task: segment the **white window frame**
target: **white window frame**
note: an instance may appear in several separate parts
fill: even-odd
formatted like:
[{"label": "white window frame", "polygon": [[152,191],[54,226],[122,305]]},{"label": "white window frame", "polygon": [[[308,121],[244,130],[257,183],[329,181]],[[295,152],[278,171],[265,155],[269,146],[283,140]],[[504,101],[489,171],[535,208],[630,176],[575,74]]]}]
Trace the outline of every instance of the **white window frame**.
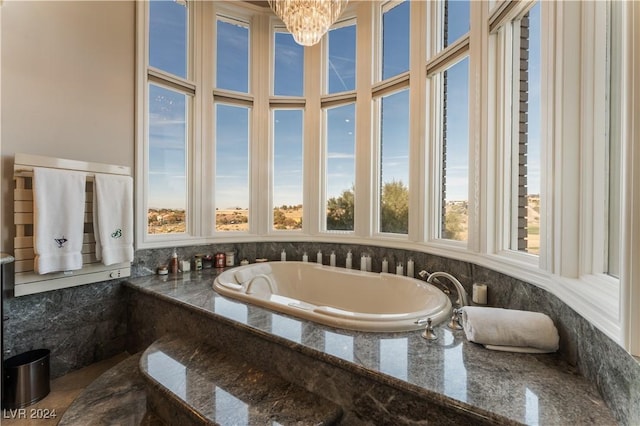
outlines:
[{"label": "white window frame", "polygon": [[[192,2],[192,39],[201,56],[194,59],[193,108],[189,158],[189,232],[184,235],[146,236],[146,203],[147,79],[151,72],[147,66],[147,2],[137,2],[136,167],[136,248],[170,247],[218,242],[269,241],[308,241],[374,244],[455,258],[480,265],[536,285],[552,293],[626,349],[640,356],[640,261],[640,184],[640,122],[636,119],[640,95],[640,30],[635,24],[640,21],[640,3],[619,2],[621,25],[615,29],[622,39],[623,61],[619,77],[627,89],[620,100],[622,152],[621,272],[619,281],[604,274],[602,253],[598,245],[604,241],[602,226],[603,187],[586,175],[588,168],[600,167],[603,138],[583,136],[601,133],[601,87],[607,80],[593,65],[598,63],[604,37],[600,2],[541,2],[542,35],[543,75],[543,162],[549,166],[542,174],[545,230],[541,230],[541,252],[536,261],[504,249],[504,171],[496,171],[504,155],[497,140],[504,129],[499,117],[502,82],[493,77],[501,63],[499,45],[489,28],[511,18],[503,14],[511,1],[471,2],[470,33],[438,54],[430,28],[438,28],[440,2],[412,2],[410,71],[380,83],[380,47],[372,45],[380,36],[380,3],[354,1],[344,19],[357,19],[356,90],[347,97],[356,100],[356,179],[355,231],[346,235],[323,232],[321,143],[323,95],[322,46],[305,49],[305,98],[284,99],[270,95],[273,67],[271,61],[273,25],[282,25],[267,9],[247,3],[217,2]],[[217,13],[249,20],[251,27],[250,91],[243,101],[253,101],[250,135],[251,180],[250,230],[246,235],[211,233],[203,223],[214,215],[211,191],[213,180],[211,160],[214,129],[211,120],[215,95],[213,73],[214,57],[204,40],[215,40],[214,22]],[[434,238],[440,219],[432,189],[437,181],[438,152],[434,150],[435,92],[428,76],[451,64],[456,55],[470,57],[469,240],[464,244]],[[374,98],[409,86],[410,110],[410,201],[409,234],[398,237],[377,233],[379,201],[377,186],[378,162]],[[272,232],[271,107],[304,106],[304,213],[302,232]]]},{"label": "white window frame", "polygon": [[[453,250],[457,253],[464,253],[477,239],[475,235],[477,228],[473,225],[476,215],[475,211],[477,204],[471,195],[475,193],[473,159],[476,149],[471,139],[473,134],[474,110],[473,105],[476,101],[474,94],[475,81],[473,77],[474,67],[472,51],[470,43],[471,33],[475,27],[473,16],[477,11],[472,1],[470,5],[470,30],[445,48],[443,46],[443,20],[444,14],[443,1],[430,2],[426,10],[429,24],[426,48],[427,57],[424,77],[426,88],[427,106],[426,110],[427,130],[427,145],[424,163],[429,165],[429,171],[424,178],[425,207],[425,227],[421,233],[425,242],[429,245],[445,251]],[[442,148],[441,144],[442,128],[442,73],[466,58],[469,58],[469,120],[468,198],[468,237],[466,242],[441,238],[442,218]]]},{"label": "white window frame", "polygon": [[[495,59],[495,95],[492,99],[492,110],[496,112],[494,124],[495,134],[493,138],[496,142],[496,195],[495,252],[507,259],[531,268],[540,267],[545,263],[539,259],[544,257],[546,234],[546,216],[540,211],[540,255],[535,255],[511,249],[517,240],[517,227],[513,222],[517,215],[513,202],[514,190],[518,177],[513,155],[514,139],[518,137],[518,128],[514,123],[520,111],[512,106],[519,104],[518,94],[513,91],[513,78],[519,70],[519,45],[517,41],[519,32],[514,26],[534,5],[535,1],[520,2],[502,3],[503,7],[510,6],[510,8],[499,9],[490,20],[497,27],[491,34]],[[541,171],[549,167],[545,162],[547,147],[545,135],[541,130]],[[547,203],[544,173],[541,173],[541,201],[543,208]],[[541,70],[547,63],[548,58],[541,51]],[[542,75],[541,92],[545,91],[545,76]],[[543,123],[545,118],[544,110],[540,115]]]},{"label": "white window frame", "polygon": [[[354,152],[357,152],[358,136],[358,87],[361,76],[359,72],[359,58],[361,49],[358,45],[360,30],[357,17],[353,9],[347,9],[338,21],[330,29],[337,29],[353,25],[356,29],[356,71],[356,87],[352,90],[328,94],[328,83],[329,79],[328,68],[329,44],[326,37],[321,40],[319,48],[315,52],[321,52],[320,64],[321,80],[320,110],[319,131],[320,156],[319,169],[319,200],[317,213],[319,220],[317,226],[318,232],[340,238],[342,236],[351,237],[355,235],[358,220],[355,209],[356,202],[354,201],[354,230],[348,231],[327,230],[326,221],[326,208],[328,200],[326,191],[328,154],[327,147],[327,109],[344,106],[353,103],[355,104],[354,127],[355,141]],[[358,171],[357,154],[354,163],[354,186],[356,186]],[[354,194],[354,200],[357,195],[357,188]],[[313,91],[313,86],[308,89]]]}]

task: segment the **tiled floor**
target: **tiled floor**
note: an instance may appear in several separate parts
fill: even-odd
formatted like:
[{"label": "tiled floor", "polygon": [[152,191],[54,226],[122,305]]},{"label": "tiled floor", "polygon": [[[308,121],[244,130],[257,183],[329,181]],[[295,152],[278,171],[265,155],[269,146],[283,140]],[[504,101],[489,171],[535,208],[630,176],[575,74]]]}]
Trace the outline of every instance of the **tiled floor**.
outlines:
[{"label": "tiled floor", "polygon": [[[85,388],[105,371],[129,357],[128,353],[122,353],[111,358],[91,365],[58,378],[51,381],[51,391],[49,395],[37,403],[27,407],[23,411],[9,410],[3,410],[0,423],[4,426],[55,426],[66,410],[80,393]],[[55,413],[55,417],[43,418],[47,413],[51,414]]]}]

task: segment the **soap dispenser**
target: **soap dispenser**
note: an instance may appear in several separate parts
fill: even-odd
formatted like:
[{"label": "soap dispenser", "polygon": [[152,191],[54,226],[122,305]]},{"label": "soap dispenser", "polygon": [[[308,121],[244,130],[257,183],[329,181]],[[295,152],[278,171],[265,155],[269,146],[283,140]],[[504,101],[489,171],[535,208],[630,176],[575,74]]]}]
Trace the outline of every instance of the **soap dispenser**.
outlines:
[{"label": "soap dispenser", "polygon": [[178,257],[176,249],[174,249],[171,257],[170,268],[170,272],[171,274],[175,274],[179,271],[179,266]]}]

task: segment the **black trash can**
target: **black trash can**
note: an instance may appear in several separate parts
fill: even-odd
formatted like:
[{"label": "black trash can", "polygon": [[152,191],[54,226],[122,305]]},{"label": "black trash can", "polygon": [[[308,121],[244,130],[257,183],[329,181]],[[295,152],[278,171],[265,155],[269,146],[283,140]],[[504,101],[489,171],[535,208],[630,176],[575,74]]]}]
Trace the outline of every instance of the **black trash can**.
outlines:
[{"label": "black trash can", "polygon": [[50,391],[50,351],[47,349],[37,349],[14,356],[4,361],[3,368],[4,378],[4,396],[3,407],[6,409],[13,409],[22,408],[32,404],[42,399],[48,395]]}]

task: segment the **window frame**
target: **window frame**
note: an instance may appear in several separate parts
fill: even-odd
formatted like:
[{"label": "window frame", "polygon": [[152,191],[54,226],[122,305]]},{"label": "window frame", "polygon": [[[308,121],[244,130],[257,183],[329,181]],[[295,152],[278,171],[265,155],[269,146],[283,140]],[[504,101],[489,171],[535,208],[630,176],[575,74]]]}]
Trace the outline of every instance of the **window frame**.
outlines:
[{"label": "window frame", "polygon": [[[472,200],[471,194],[475,191],[472,182],[472,157],[475,151],[471,141],[473,102],[472,70],[470,38],[474,25],[471,18],[470,31],[444,48],[442,16],[444,16],[443,1],[429,3],[428,13],[431,31],[428,32],[425,71],[426,96],[429,106],[427,110],[427,118],[428,124],[427,131],[429,143],[427,157],[424,164],[429,164],[429,173],[425,176],[426,212],[427,223],[424,232],[424,239],[426,243],[445,250],[466,251],[473,239],[472,232],[476,232],[472,226],[472,218],[476,215],[473,211],[475,204]],[[465,59],[469,57],[469,112],[468,116],[470,121],[469,148],[468,216],[468,240],[460,241],[442,238],[441,233],[443,216],[442,195],[442,146],[441,142],[442,128],[441,120],[442,116],[443,96],[441,73]],[[475,8],[470,5],[472,12]]]},{"label": "window frame", "polygon": [[[633,184],[640,180],[640,122],[633,121],[632,109],[640,103],[640,46],[631,42],[639,38],[640,4],[629,2],[616,5],[622,25],[614,30],[622,38],[620,79],[635,92],[625,93],[620,98],[622,147],[621,279],[606,276],[598,246],[603,240],[599,223],[604,212],[586,216],[580,213],[598,208],[605,196],[597,184],[584,178],[588,167],[600,167],[601,142],[580,136],[599,131],[600,86],[607,80],[594,69],[602,46],[601,2],[541,3],[543,69],[555,71],[543,74],[543,163],[548,164],[542,175],[541,192],[548,196],[540,219],[545,221],[545,230],[541,230],[541,251],[537,261],[504,250],[504,204],[501,196],[504,186],[503,152],[496,141],[504,129],[500,117],[501,82],[497,77],[501,52],[493,31],[510,18],[508,11],[514,1],[472,2],[470,32],[439,53],[433,33],[437,33],[439,2],[411,2],[410,71],[382,82],[376,79],[381,46],[371,47],[381,32],[378,6],[367,1],[350,4],[344,19],[357,19],[356,89],[343,99],[322,97],[322,50],[318,47],[305,49],[305,97],[280,99],[269,94],[272,73],[270,37],[273,25],[282,25],[267,9],[248,3],[190,2],[190,41],[200,56],[192,59],[193,81],[180,81],[147,66],[148,2],[137,2],[136,77],[136,249],[263,240],[337,242],[379,245],[417,251],[474,263],[528,282],[554,294],[620,345],[640,356],[640,312],[633,308],[640,303],[640,264],[632,261],[640,257],[640,186]],[[188,157],[188,234],[151,236],[146,234],[148,163],[145,152],[148,135],[148,81],[151,75],[169,85],[194,90]],[[438,153],[433,145],[435,91],[427,77],[453,61],[457,54],[470,57],[469,139],[469,239],[465,244],[433,238],[439,218],[432,189],[437,180]],[[250,122],[250,231],[244,235],[215,234],[205,223],[215,215],[211,193],[214,176],[211,170],[214,128],[210,119],[216,97],[252,103],[253,112]],[[400,238],[374,232],[377,221],[371,208],[379,205],[376,184],[374,100],[382,94],[409,87],[410,119],[410,197],[409,234]],[[356,196],[354,232],[346,235],[323,232],[321,211],[325,196],[321,200],[322,106],[331,100],[356,103]],[[304,216],[302,232],[275,233],[269,230],[273,220],[270,188],[272,171],[268,161],[272,151],[268,110],[288,106],[304,108]],[[214,54],[204,40],[213,40],[216,13],[247,19],[250,24],[250,93],[243,96],[214,89]],[[578,140],[585,156],[580,158],[567,140]],[[577,108],[589,100],[598,108]],[[580,40],[576,34],[590,34]],[[259,73],[256,67],[270,71]]]},{"label": "window frame", "polygon": [[[535,1],[514,3],[504,2],[489,19],[493,27],[490,34],[493,45],[496,65],[494,79],[496,93],[493,98],[492,109],[496,111],[495,130],[497,161],[497,194],[503,195],[496,197],[496,204],[496,253],[517,263],[531,267],[543,267],[543,241],[548,239],[546,233],[546,216],[541,208],[540,215],[540,253],[536,255],[521,251],[512,248],[517,240],[517,225],[514,225],[514,187],[517,183],[518,176],[514,173],[514,160],[513,156],[514,144],[518,134],[517,126],[513,124],[520,111],[511,106],[519,104],[519,99],[513,89],[513,78],[517,71],[520,53],[515,51],[519,43],[514,42],[519,38],[519,29],[514,27],[534,5]],[[541,171],[550,166],[545,161],[548,144],[544,142],[549,140],[541,130]],[[542,207],[548,203],[544,178],[542,175],[540,193]],[[547,58],[541,53],[541,69],[543,69]],[[545,82],[541,82],[541,95],[545,96],[543,89]],[[540,113],[544,124],[545,110]]]}]

